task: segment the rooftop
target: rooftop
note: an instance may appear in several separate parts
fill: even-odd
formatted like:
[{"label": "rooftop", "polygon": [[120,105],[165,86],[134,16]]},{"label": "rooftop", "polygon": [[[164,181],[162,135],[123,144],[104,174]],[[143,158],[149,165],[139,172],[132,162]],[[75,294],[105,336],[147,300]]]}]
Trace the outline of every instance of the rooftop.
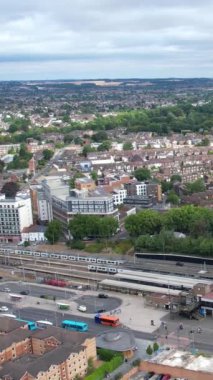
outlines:
[{"label": "rooftop", "polygon": [[191,354],[190,352],[176,350],[174,349],[172,350],[165,350],[161,352],[161,353],[149,360],[149,361],[153,363],[165,365],[173,367],[177,367],[184,368],[190,370],[197,371],[201,371],[211,373],[213,374],[213,356],[211,357],[206,357],[201,355],[197,356]]},{"label": "rooftop", "polygon": [[41,356],[30,354],[25,355],[16,359],[17,360],[10,361],[4,364],[2,368],[0,368],[0,377],[10,374],[14,380],[18,380],[27,372],[31,374],[32,376],[36,376],[40,371],[47,371],[50,366],[56,364],[62,363],[64,361],[69,357],[71,353],[78,353],[83,347],[84,343],[87,338],[91,338],[91,335],[86,333],[82,334],[78,332],[64,330],[64,329],[51,326],[43,330],[32,331],[26,330],[20,330],[16,332],[13,332],[13,339],[9,342],[7,336],[0,337],[0,339],[5,340],[5,348],[9,346],[8,343],[12,343],[16,341],[22,340],[21,337],[26,338],[24,337],[30,336],[37,339],[45,339],[53,337],[58,341],[59,345]]}]

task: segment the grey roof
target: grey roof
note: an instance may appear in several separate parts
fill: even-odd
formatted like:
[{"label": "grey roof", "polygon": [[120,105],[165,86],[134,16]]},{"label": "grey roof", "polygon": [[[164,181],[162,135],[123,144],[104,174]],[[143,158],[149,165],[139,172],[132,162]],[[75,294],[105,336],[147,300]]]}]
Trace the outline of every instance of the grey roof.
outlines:
[{"label": "grey roof", "polygon": [[131,332],[127,331],[120,331],[116,329],[116,331],[107,331],[103,333],[102,333],[96,337],[96,344],[98,348],[101,348],[113,350],[120,352],[124,352],[130,350],[132,350],[135,346],[135,340],[134,336]]},{"label": "grey roof", "polygon": [[[18,321],[11,318],[9,318],[5,316],[1,316],[0,323],[0,333],[8,333],[14,330],[26,325],[26,323],[24,322]],[[0,341],[1,343],[1,339]]]},{"label": "grey roof", "polygon": [[[0,351],[1,351],[5,349],[11,345],[16,342],[19,342],[31,336],[31,332],[27,329],[17,329],[5,335],[0,335]],[[23,324],[26,325],[26,323]]]},{"label": "grey roof", "polygon": [[59,346],[55,348],[50,351],[45,353],[41,356],[32,355],[32,354],[25,355],[13,361],[8,362],[4,364],[2,368],[0,368],[0,377],[7,375],[11,376],[13,380],[19,380],[27,372],[33,376],[35,376],[41,371],[45,372],[49,369],[51,365],[56,365],[65,361],[72,352],[76,353],[82,351],[84,342],[87,338],[91,338],[91,334],[64,330],[64,329],[51,326],[45,329],[33,332],[28,331],[28,335],[30,335],[34,338],[41,339],[45,339],[50,337],[54,337],[60,342]]}]

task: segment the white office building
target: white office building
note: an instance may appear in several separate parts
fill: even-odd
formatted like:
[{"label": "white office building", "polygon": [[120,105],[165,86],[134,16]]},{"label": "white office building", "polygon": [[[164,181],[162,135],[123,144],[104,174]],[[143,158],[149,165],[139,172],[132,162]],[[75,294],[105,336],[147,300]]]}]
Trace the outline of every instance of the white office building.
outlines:
[{"label": "white office building", "polygon": [[127,196],[127,190],[125,189],[114,189],[112,193],[113,201],[114,201],[114,205],[120,205],[124,203],[123,200],[124,202],[124,200]]},{"label": "white office building", "polygon": [[139,182],[141,183],[136,183],[135,185],[136,191],[136,195],[144,197],[148,196],[147,195],[147,184],[144,182]]},{"label": "white office building", "polygon": [[23,229],[32,225],[33,221],[32,209],[31,200],[29,193],[18,193],[15,198],[5,198],[5,195],[0,195],[0,242],[19,242],[21,239],[21,233]]}]

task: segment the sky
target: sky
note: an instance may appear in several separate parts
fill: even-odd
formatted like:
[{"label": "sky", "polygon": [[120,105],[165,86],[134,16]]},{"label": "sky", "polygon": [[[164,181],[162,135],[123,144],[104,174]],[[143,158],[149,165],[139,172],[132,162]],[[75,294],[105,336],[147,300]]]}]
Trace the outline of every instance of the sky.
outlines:
[{"label": "sky", "polygon": [[179,77],[213,77],[213,0],[0,0],[0,80],[35,80],[66,79],[121,78],[156,78]]}]

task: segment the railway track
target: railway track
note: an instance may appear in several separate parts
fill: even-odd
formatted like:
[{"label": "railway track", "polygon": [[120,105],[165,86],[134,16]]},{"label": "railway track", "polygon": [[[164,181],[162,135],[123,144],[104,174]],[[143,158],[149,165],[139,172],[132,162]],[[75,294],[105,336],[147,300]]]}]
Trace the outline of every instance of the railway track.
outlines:
[{"label": "railway track", "polygon": [[175,265],[174,262],[170,262],[168,261],[164,262],[156,260],[137,259],[135,263],[126,263],[122,266],[127,269],[138,271],[149,271],[153,273],[170,274],[194,277],[194,278],[213,279],[213,268],[208,266],[205,271],[201,265],[197,264],[190,263],[186,263],[182,266]]}]

